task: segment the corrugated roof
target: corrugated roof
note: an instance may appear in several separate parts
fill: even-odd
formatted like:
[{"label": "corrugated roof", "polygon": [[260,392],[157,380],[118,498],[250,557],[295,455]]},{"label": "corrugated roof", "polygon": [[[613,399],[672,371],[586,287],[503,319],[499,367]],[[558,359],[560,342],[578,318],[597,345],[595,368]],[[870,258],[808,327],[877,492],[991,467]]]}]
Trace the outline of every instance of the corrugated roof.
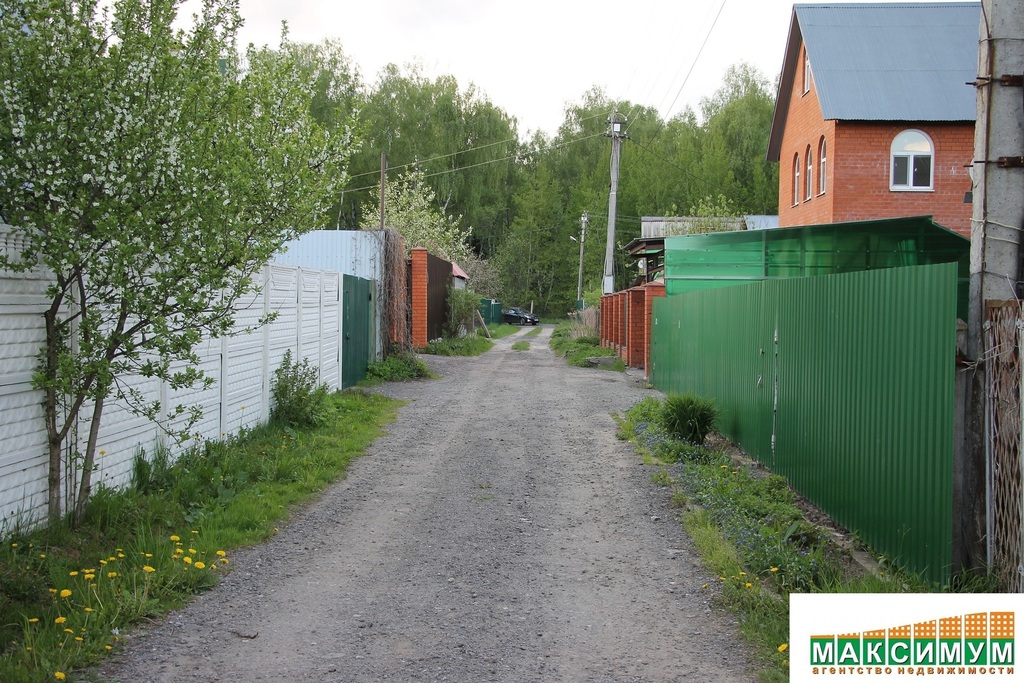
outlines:
[{"label": "corrugated roof", "polygon": [[965,83],[975,80],[978,58],[980,3],[922,3],[908,4],[795,5],[794,9],[811,63],[811,70],[824,118],[849,120],[974,121],[976,114],[976,91]]},{"label": "corrugated roof", "polygon": [[976,117],[976,90],[965,84],[976,79],[981,5],[976,2],[952,2],[948,3],[831,3],[794,5],[769,145],[767,159],[777,161],[791,92],[801,67],[800,44],[806,44],[811,64],[812,77],[825,120],[873,121],[974,121]]}]

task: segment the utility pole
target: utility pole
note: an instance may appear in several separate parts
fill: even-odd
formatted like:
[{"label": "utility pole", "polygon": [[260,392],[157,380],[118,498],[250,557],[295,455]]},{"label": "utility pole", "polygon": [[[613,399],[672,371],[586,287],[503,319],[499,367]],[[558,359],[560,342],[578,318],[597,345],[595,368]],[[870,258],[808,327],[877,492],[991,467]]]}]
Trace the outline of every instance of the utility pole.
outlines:
[{"label": "utility pole", "polygon": [[[993,557],[990,494],[986,487],[991,479],[988,444],[990,437],[987,426],[991,418],[986,409],[986,391],[991,382],[985,335],[988,302],[1020,300],[1024,260],[1021,233],[1024,228],[1024,201],[1020,187],[1024,179],[1024,108],[1021,101],[1024,82],[1024,19],[1019,0],[982,0],[977,81],[977,110],[973,164],[969,315],[967,334],[967,355],[970,370],[967,375],[967,407],[962,440],[958,437],[957,450],[964,446],[955,477],[967,491],[967,500],[954,500],[954,504],[976,512],[976,519],[965,519],[961,529],[954,529],[954,548],[959,534],[967,544],[980,540],[975,530],[978,526],[987,541],[986,556],[991,567]],[[988,528],[975,523],[984,518]],[[972,496],[981,497],[981,501],[970,500]]]},{"label": "utility pole", "polygon": [[380,174],[380,230],[385,230],[385,193],[386,183],[387,161],[386,152],[381,151]]},{"label": "utility pole", "polygon": [[610,127],[607,134],[612,140],[610,171],[611,178],[610,186],[607,235],[603,286],[603,294],[609,294],[614,292],[614,259],[616,208],[620,156],[622,139],[626,137],[624,130],[625,118],[615,112],[608,121]]},{"label": "utility pole", "polygon": [[583,264],[584,246],[585,238],[589,217],[588,213],[584,212],[581,217],[581,234],[579,242],[579,270],[578,279],[577,302],[577,309],[583,309],[583,304],[582,288],[583,284]]}]

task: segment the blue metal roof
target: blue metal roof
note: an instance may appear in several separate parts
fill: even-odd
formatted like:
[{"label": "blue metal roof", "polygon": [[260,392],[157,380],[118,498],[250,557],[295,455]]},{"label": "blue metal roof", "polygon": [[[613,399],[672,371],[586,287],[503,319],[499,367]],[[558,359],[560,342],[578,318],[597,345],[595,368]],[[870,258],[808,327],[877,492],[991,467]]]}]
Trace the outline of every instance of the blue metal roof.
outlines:
[{"label": "blue metal roof", "polygon": [[812,79],[825,120],[869,121],[974,121],[976,117],[976,89],[966,84],[975,80],[978,60],[981,7],[979,2],[905,3],[830,3],[794,5],[769,145],[768,159],[777,161],[791,91],[802,68],[800,46],[806,45],[811,65]]},{"label": "blue metal roof", "polygon": [[975,80],[978,60],[980,3],[838,4],[795,5],[794,10],[810,59],[812,75],[825,119],[908,121],[974,121],[976,114],[976,91],[965,83]]}]

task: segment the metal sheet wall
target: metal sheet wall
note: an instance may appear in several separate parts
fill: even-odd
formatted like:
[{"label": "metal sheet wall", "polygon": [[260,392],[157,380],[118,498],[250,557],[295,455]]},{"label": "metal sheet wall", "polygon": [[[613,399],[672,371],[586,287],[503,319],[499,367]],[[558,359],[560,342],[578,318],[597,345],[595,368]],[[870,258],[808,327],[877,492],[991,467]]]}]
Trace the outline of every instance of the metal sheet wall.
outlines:
[{"label": "metal sheet wall", "polygon": [[785,280],[675,295],[654,302],[650,380],[665,393],[691,391],[715,398],[724,410],[720,430],[769,467],[787,478],[794,488],[876,549],[939,581],[947,577],[951,560],[953,435],[957,267],[955,263]]}]

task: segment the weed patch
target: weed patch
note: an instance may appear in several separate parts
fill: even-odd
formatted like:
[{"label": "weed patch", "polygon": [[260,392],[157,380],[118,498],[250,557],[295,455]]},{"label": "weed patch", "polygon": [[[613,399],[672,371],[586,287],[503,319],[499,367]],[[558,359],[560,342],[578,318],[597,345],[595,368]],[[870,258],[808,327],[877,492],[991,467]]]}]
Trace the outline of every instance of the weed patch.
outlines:
[{"label": "weed patch", "polygon": [[461,338],[444,338],[429,342],[425,350],[426,354],[444,356],[478,356],[492,348],[493,343],[485,338],[477,335],[469,335]]},{"label": "weed patch", "polygon": [[530,342],[521,340],[513,343],[511,347],[512,351],[526,351],[530,349]]}]

